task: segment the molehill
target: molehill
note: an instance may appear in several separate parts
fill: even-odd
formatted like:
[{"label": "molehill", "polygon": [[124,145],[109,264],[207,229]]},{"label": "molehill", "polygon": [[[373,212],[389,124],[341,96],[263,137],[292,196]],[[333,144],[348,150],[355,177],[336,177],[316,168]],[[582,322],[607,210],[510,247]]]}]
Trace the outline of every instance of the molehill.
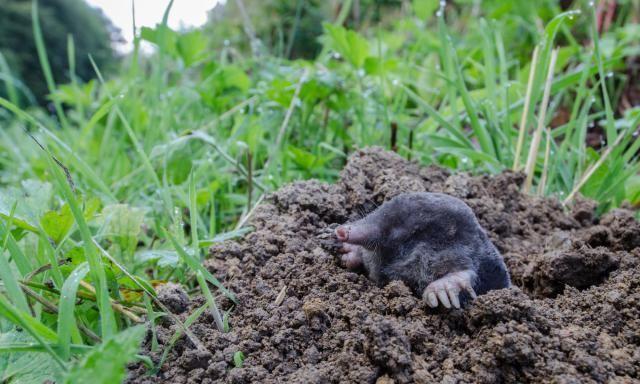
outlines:
[{"label": "molehill", "polygon": [[[240,300],[230,317],[231,332],[218,333],[213,318],[205,312],[191,328],[207,349],[197,349],[185,337],[178,341],[158,375],[148,377],[142,365],[130,366],[128,383],[279,383],[385,383],[556,382],[560,383],[633,382],[640,381],[640,225],[629,210],[618,209],[596,218],[594,203],[580,199],[566,211],[556,200],[527,196],[519,192],[524,175],[508,172],[495,176],[473,176],[451,173],[440,168],[419,166],[383,149],[373,148],[353,153],[335,185],[311,181],[293,183],[272,194],[256,211],[250,223],[257,229],[240,241],[228,241],[213,247],[206,265]],[[487,293],[463,310],[432,309],[401,282],[393,282],[379,289],[363,275],[342,268],[331,234],[336,224],[358,217],[399,193],[417,191],[443,192],[465,200],[504,257],[515,287]],[[202,297],[189,298],[172,287],[172,294],[161,295],[184,319],[205,301]],[[157,329],[161,347],[169,341],[177,326],[166,320]],[[235,367],[233,355],[240,350],[246,357],[241,368]],[[232,302],[220,298],[222,308],[228,309]],[[150,331],[143,348],[150,350]],[[160,352],[150,353],[157,362]]]}]

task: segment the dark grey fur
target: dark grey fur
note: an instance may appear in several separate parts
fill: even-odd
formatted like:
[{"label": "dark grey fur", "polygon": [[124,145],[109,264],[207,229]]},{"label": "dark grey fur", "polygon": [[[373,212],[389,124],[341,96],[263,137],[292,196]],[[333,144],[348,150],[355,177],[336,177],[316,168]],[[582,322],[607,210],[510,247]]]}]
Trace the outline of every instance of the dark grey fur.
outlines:
[{"label": "dark grey fur", "polygon": [[432,282],[450,273],[468,269],[474,271],[477,277],[473,284],[474,291],[479,295],[493,289],[507,288],[510,284],[510,279],[502,257],[479,224],[471,208],[461,200],[448,195],[436,193],[404,193],[393,198],[362,219],[345,225],[350,228],[366,228],[367,238],[357,242],[347,241],[361,246],[360,257],[371,279],[382,285],[391,280],[402,280],[419,294]]}]

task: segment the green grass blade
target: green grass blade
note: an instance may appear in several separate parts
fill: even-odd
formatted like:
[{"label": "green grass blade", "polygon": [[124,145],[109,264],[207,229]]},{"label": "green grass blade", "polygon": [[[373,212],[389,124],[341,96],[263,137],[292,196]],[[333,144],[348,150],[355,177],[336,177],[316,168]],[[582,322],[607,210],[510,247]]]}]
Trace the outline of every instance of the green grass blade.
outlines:
[{"label": "green grass blade", "polygon": [[191,229],[192,247],[194,254],[199,255],[199,251],[198,222],[197,199],[197,194],[193,169],[189,176],[189,189],[188,193],[189,197],[189,203],[190,223]]},{"label": "green grass blade", "polygon": [[[32,16],[33,30],[38,56],[45,79],[49,92],[53,94],[56,90],[56,86],[51,69],[46,51],[46,47],[42,33],[38,13],[38,0],[33,0],[32,5]],[[66,128],[69,127],[63,108],[59,101],[55,100],[53,101],[56,112],[62,126]]]},{"label": "green grass blade", "polygon": [[76,328],[76,323],[74,314],[77,290],[81,280],[86,276],[89,271],[89,265],[85,262],[77,266],[72,272],[64,283],[61,290],[60,297],[58,319],[58,333],[61,357],[66,360],[69,360],[71,348],[70,346],[72,334]]},{"label": "green grass blade", "polygon": [[86,222],[83,214],[70,186],[58,166],[51,157],[47,156],[49,168],[53,175],[59,190],[61,191],[65,199],[71,210],[80,232],[84,247],[86,258],[89,264],[93,281],[96,286],[97,300],[101,318],[101,324],[102,336],[106,338],[111,336],[115,333],[117,329],[114,312],[110,304],[110,300],[104,267],[94,245],[91,232]]},{"label": "green grass blade", "polygon": [[15,81],[8,64],[5,59],[4,55],[0,51],[0,74],[2,74],[2,78],[4,81],[7,94],[12,103],[19,104],[19,99],[17,91],[14,83]]},{"label": "green grass blade", "polygon": [[[172,336],[164,350],[160,360],[154,369],[149,373],[152,375],[157,374],[164,363],[170,352],[175,344],[180,338],[183,334],[183,330],[178,330]],[[191,314],[187,318],[184,323],[186,329],[192,325],[206,310],[208,306],[208,303],[206,303],[197,309]]]},{"label": "green grass blade", "polygon": [[485,126],[480,122],[479,115],[475,102],[472,98],[466,86],[459,61],[455,52],[455,48],[448,33],[443,17],[439,17],[439,21],[442,31],[441,43],[446,53],[450,58],[453,69],[454,83],[461,98],[471,125],[473,131],[483,152],[491,156],[496,157],[496,152],[491,137]]},{"label": "green grass blade", "polygon": [[221,333],[225,332],[223,321],[221,314],[216,304],[215,299],[213,296],[201,271],[197,271],[196,274],[197,281],[201,288],[201,290],[211,310],[212,315],[218,329]]},{"label": "green grass blade", "polygon": [[[3,283],[4,289],[13,303],[21,310],[25,312],[29,312],[29,306],[25,295],[18,282],[20,280],[15,276],[8,260],[5,256],[5,251],[11,234],[8,230],[3,230],[4,224],[0,222],[0,233],[2,236],[2,242],[0,246],[0,278]],[[11,213],[12,218],[15,211],[15,203]],[[15,261],[14,253],[10,252]]]},{"label": "green grass blade", "polygon": [[194,257],[184,250],[184,249],[170,232],[165,230],[164,232],[166,237],[170,240],[174,248],[178,253],[188,267],[192,269],[195,273],[196,272],[200,271],[209,283],[215,286],[223,292],[228,298],[237,303],[237,300],[233,294],[228,290],[205,268],[201,265],[200,261],[195,259]]},{"label": "green grass blade", "polygon": [[608,144],[613,143],[616,139],[617,134],[616,131],[614,117],[606,85],[604,69],[602,57],[600,49],[599,35],[597,29],[596,21],[597,19],[595,7],[590,6],[591,12],[591,30],[592,40],[594,44],[594,54],[600,78],[600,83],[602,95],[602,99],[605,107],[606,121],[605,129]]},{"label": "green grass blade", "polygon": [[403,84],[402,87],[406,94],[415,102],[431,117],[435,120],[448,132],[453,136],[454,136],[460,147],[474,148],[472,143],[462,132],[453,125],[439,112],[421,98],[421,97]]}]

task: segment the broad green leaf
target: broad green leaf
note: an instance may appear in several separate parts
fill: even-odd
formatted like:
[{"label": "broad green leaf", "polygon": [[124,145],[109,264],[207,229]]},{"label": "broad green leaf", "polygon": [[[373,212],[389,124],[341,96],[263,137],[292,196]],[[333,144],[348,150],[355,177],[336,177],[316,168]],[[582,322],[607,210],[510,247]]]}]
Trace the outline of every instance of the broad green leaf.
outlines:
[{"label": "broad green leaf", "polygon": [[47,236],[51,238],[55,243],[59,243],[67,234],[73,225],[74,221],[73,215],[68,205],[65,204],[59,211],[49,211],[44,214],[40,220],[40,223]]},{"label": "broad green leaf", "polygon": [[389,72],[393,70],[397,67],[397,61],[392,59],[381,59],[377,57],[366,57],[364,64],[364,68],[367,73],[371,75],[381,75],[385,73]]},{"label": "broad green leaf", "polygon": [[126,365],[134,359],[146,330],[143,326],[135,326],[117,334],[106,340],[84,356],[82,360],[76,365],[71,370],[65,379],[65,383],[71,384],[80,383],[106,384],[122,382],[125,376],[125,372]]},{"label": "broad green leaf", "polygon": [[130,206],[126,204],[114,204],[103,207],[100,220],[102,223],[101,235],[111,238],[120,245],[124,249],[129,249],[135,245],[143,223],[145,214],[144,210],[140,208]]},{"label": "broad green leaf", "polygon": [[195,30],[179,35],[177,39],[177,49],[186,66],[190,66],[205,57],[207,46],[207,41],[201,30]]},{"label": "broad green leaf", "polygon": [[355,31],[345,29],[343,27],[325,23],[324,27],[328,37],[329,47],[333,49],[345,58],[349,63],[358,68],[363,67],[365,60],[369,54],[369,45],[366,39]]},{"label": "broad green leaf", "polygon": [[165,25],[156,25],[156,28],[144,27],[141,28],[140,37],[144,40],[156,45],[164,52],[172,56],[176,56],[178,54],[177,43],[179,34]]},{"label": "broad green leaf", "polygon": [[51,201],[52,193],[52,184],[35,180],[24,180],[19,187],[9,187],[4,189],[0,189],[0,216],[7,218],[9,217],[13,205],[17,202],[16,210],[13,219],[14,224],[24,229],[35,232],[37,230],[39,219],[48,208]]},{"label": "broad green leaf", "polygon": [[[60,367],[51,356],[46,353],[38,352],[17,352],[0,353],[0,382],[8,384],[40,384],[46,381],[57,381],[62,372]],[[6,346],[19,343],[33,343],[36,341],[25,332],[14,329],[4,333],[0,333],[0,347]]]}]

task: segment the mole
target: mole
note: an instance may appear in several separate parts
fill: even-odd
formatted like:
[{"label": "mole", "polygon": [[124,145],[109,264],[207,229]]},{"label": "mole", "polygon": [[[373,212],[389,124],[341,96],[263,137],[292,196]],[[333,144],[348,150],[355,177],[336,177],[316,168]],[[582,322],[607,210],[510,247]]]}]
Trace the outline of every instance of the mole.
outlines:
[{"label": "mole", "polygon": [[445,308],[458,307],[491,290],[510,287],[510,278],[502,257],[479,223],[471,208],[460,199],[441,193],[418,192],[401,194],[384,203],[368,215],[356,221],[337,226],[335,234],[342,246],[342,262],[349,270],[364,268],[370,279],[379,285],[383,285],[392,280],[402,280],[431,307],[436,307],[441,303]]}]

